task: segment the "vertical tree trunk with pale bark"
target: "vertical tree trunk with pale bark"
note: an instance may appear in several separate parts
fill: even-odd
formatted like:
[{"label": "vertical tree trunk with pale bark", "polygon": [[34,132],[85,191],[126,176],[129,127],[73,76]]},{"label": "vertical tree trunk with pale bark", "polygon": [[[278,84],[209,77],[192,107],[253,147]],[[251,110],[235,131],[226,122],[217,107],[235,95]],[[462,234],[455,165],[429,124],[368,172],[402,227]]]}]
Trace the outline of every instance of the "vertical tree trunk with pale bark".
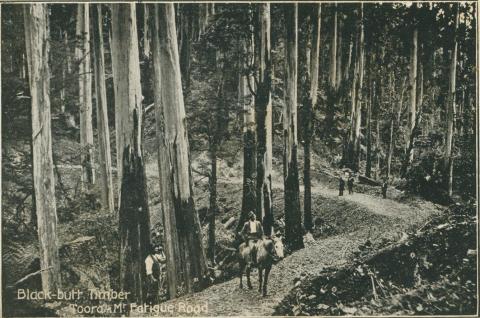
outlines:
[{"label": "vertical tree trunk with pale bark", "polygon": [[148,59],[150,55],[150,39],[151,35],[150,34],[149,21],[150,17],[149,6],[148,4],[144,4],[144,23],[143,30],[144,34],[143,37],[143,53],[144,57]]},{"label": "vertical tree trunk with pale bark", "polygon": [[449,95],[447,109],[447,130],[446,139],[445,156],[447,163],[447,191],[449,196],[452,196],[453,190],[453,145],[456,110],[456,74],[457,54],[458,46],[456,33],[458,32],[459,18],[459,6],[457,3],[456,7],[455,20],[453,44],[451,51],[450,75],[449,86]]},{"label": "vertical tree trunk with pale bark", "polygon": [[119,160],[122,169],[118,173],[121,184],[119,214],[120,258],[120,289],[131,292],[129,301],[143,302],[145,298],[144,280],[145,274],[144,260],[148,253],[148,247],[150,243],[150,228],[147,192],[142,150],[142,119],[143,115],[140,79],[139,52],[136,22],[136,15],[135,4],[112,4],[112,49],[114,68],[114,82],[117,87],[115,94],[116,115],[118,123],[117,127],[119,139],[117,143]]},{"label": "vertical tree trunk with pale bark", "polygon": [[[372,129],[371,125],[372,117],[372,111],[373,105],[375,98],[374,93],[375,95],[375,81],[370,77],[370,96],[369,100],[367,104],[366,133],[367,134],[366,139],[367,146],[366,161],[366,170],[365,175],[369,178],[371,177],[372,163],[372,154],[371,156],[372,148]],[[369,67],[372,67],[371,62]],[[369,75],[372,77],[372,74]]]},{"label": "vertical tree trunk with pale bark", "polygon": [[292,251],[303,247],[303,234],[301,222],[301,216],[299,190],[298,163],[297,158],[297,83],[298,40],[297,36],[298,30],[298,4],[293,4],[289,5],[285,5],[286,35],[286,80],[283,128],[284,150],[284,186],[285,192],[284,196],[285,202],[285,238],[286,244]]},{"label": "vertical tree trunk with pale bark", "polygon": [[[396,117],[396,123],[397,128],[400,127],[401,109],[402,111],[403,100],[404,94],[406,90],[406,86],[407,78],[405,77],[401,85],[400,92],[397,103],[395,103],[393,97],[391,98],[392,104],[392,111],[390,125],[390,135],[388,152],[387,159],[387,178],[389,178],[391,173],[391,166],[394,148],[395,148],[394,136],[395,122],[395,115]],[[391,86],[392,93],[394,88],[393,80]],[[395,109],[395,105],[397,105],[397,109]],[[392,78],[394,76],[392,73]]]},{"label": "vertical tree trunk with pale bark", "polygon": [[259,12],[259,19],[258,23],[260,36],[259,59],[259,67],[260,65],[258,86],[256,90],[255,103],[255,121],[257,125],[257,183],[256,187],[257,207],[257,217],[263,221],[264,233],[270,236],[273,226],[272,189],[272,112],[271,91],[272,79],[270,19],[270,3],[258,4]]},{"label": "vertical tree trunk with pale bark", "polygon": [[192,4],[182,4],[181,17],[181,26],[180,33],[182,38],[180,48],[180,64],[182,79],[185,84],[185,89],[188,91],[190,84],[191,43],[192,39],[192,31],[193,25],[192,12]]},{"label": "vertical tree trunk with pale bark", "polygon": [[337,4],[334,5],[333,22],[333,32],[331,42],[331,48],[330,67],[330,83],[331,89],[335,91],[337,87],[336,83],[337,75],[337,23],[338,15],[337,8]]},{"label": "vertical tree trunk with pale bark", "polygon": [[308,100],[304,102],[303,123],[304,147],[304,167],[303,171],[304,175],[304,226],[306,231],[311,231],[313,227],[311,205],[312,207],[311,188],[311,179],[310,175],[311,167],[311,146],[313,135],[313,111],[316,107],[317,101],[318,82],[319,72],[320,43],[321,27],[321,4],[316,4],[312,17],[312,48],[310,51],[310,58],[306,57],[311,61],[307,65],[310,71],[306,73],[311,77],[307,79],[307,83],[310,82],[309,92],[307,95]]},{"label": "vertical tree trunk with pale bark", "polygon": [[[60,92],[61,114],[65,113],[66,107],[66,91],[65,87],[66,87],[67,70],[69,66],[68,65],[68,59],[67,57],[63,60],[62,67],[62,85],[60,91]],[[68,56],[69,52],[66,50],[68,47],[68,34],[66,30],[62,32],[61,31],[61,36],[63,39],[65,50],[65,55]]]},{"label": "vertical tree trunk with pale bark", "polygon": [[250,38],[242,43],[243,49],[243,53],[250,58],[243,66],[243,71],[239,76],[239,83],[238,98],[240,106],[243,108],[243,142],[244,150],[243,183],[242,208],[240,218],[237,224],[237,232],[241,230],[244,223],[248,218],[249,211],[255,211],[256,207],[256,130],[254,97],[250,91],[248,81],[250,81],[250,87],[254,87],[254,78],[248,72],[249,64],[253,64],[254,52],[254,44],[253,29],[252,33]]},{"label": "vertical tree trunk with pale bark", "polygon": [[167,255],[167,277],[170,297],[175,297],[179,287],[184,286],[184,292],[191,292],[195,289],[204,287],[207,280],[207,270],[205,252],[202,242],[202,231],[199,218],[194,204],[192,182],[189,163],[189,151],[184,102],[183,97],[175,21],[175,14],[173,4],[158,4],[155,8],[154,44],[155,96],[159,161],[159,165],[162,205],[162,215],[165,228],[164,232]]},{"label": "vertical tree trunk with pale bark", "polygon": [[39,242],[39,254],[43,293],[54,292],[61,287],[60,264],[58,250],[56,200],[55,195],[55,182],[53,170],[50,97],[49,41],[48,9],[46,4],[29,4],[24,6],[25,37],[28,67],[29,85],[31,98],[33,166],[34,203],[36,211]]},{"label": "vertical tree trunk with pale bark", "polygon": [[[415,24],[412,36],[412,43],[410,61],[409,77],[410,95],[410,103],[408,121],[408,131],[407,138],[406,149],[410,149],[410,141],[413,130],[415,126],[417,107],[417,69],[418,47],[418,30]],[[409,163],[413,161],[413,150],[411,153],[407,154]]]},{"label": "vertical tree trunk with pale bark", "polygon": [[90,45],[90,20],[88,4],[77,4],[77,11],[76,32],[78,44],[75,51],[76,59],[79,64],[79,97],[80,119],[80,142],[82,154],[81,153],[82,175],[82,182],[89,184],[95,183],[94,158],[93,130],[92,123],[92,81],[91,66],[90,62],[91,58]]},{"label": "vertical tree trunk with pale bark", "polygon": [[95,81],[96,105],[97,124],[99,151],[99,167],[101,187],[102,197],[102,206],[113,214],[114,212],[114,201],[111,162],[110,141],[110,134],[108,122],[108,116],[106,92],[105,79],[105,69],[103,39],[103,22],[101,4],[92,7],[93,17],[93,49]]},{"label": "vertical tree trunk with pale bark", "polygon": [[363,88],[364,64],[365,60],[364,47],[364,33],[363,10],[363,3],[360,6],[360,15],[357,28],[358,32],[356,43],[356,50],[351,91],[351,101],[350,124],[350,128],[347,145],[345,152],[345,157],[344,161],[345,165],[355,171],[358,171],[359,167],[359,163],[361,158],[360,153],[360,149],[361,115],[363,96],[362,92]]},{"label": "vertical tree trunk with pale bark", "polygon": [[353,167],[355,171],[358,171],[361,158],[361,143],[360,139],[362,116],[362,103],[364,102],[363,97],[363,84],[364,72],[365,60],[364,37],[364,17],[363,2],[360,9],[360,36],[359,45],[358,68],[358,83],[356,95],[355,110],[355,123],[354,146]]}]

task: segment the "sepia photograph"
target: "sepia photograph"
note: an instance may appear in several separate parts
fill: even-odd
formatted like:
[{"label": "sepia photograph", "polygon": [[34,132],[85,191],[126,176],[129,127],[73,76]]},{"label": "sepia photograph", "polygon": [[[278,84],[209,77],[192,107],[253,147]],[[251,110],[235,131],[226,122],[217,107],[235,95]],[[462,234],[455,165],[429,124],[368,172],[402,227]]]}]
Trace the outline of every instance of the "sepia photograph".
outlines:
[{"label": "sepia photograph", "polygon": [[478,1],[244,1],[30,2],[1,2],[1,273],[1,317],[107,317],[416,316],[478,316],[478,124]]}]

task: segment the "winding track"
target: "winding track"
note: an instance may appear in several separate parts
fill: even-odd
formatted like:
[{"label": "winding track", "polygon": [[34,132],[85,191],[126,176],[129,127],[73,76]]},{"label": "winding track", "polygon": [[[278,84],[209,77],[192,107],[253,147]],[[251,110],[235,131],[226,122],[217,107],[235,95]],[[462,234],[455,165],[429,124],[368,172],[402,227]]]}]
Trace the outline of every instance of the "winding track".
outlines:
[{"label": "winding track", "polygon": [[[252,273],[253,290],[239,289],[239,282],[238,278],[214,285],[200,292],[172,300],[161,305],[173,305],[173,312],[163,312],[154,314],[168,316],[188,315],[182,306],[186,304],[193,306],[201,306],[207,304],[208,311],[197,313],[201,316],[258,316],[271,315],[275,307],[288,293],[294,287],[294,279],[306,274],[311,275],[318,275],[325,267],[338,266],[346,263],[349,255],[346,251],[355,249],[365,241],[365,233],[361,231],[349,233],[344,233],[316,241],[307,247],[288,256],[272,268],[269,278],[267,297],[263,298],[257,290],[258,286],[257,271]],[[405,226],[419,224],[432,214],[438,212],[437,208],[429,202],[416,202],[416,206],[387,199],[383,199],[367,194],[357,193],[340,197],[336,191],[317,184],[312,186],[312,192],[319,195],[340,200],[346,200],[368,209],[371,213],[390,217]],[[391,232],[393,228],[386,227],[378,230],[384,233]],[[275,182],[272,186],[283,188],[281,183]]]}]

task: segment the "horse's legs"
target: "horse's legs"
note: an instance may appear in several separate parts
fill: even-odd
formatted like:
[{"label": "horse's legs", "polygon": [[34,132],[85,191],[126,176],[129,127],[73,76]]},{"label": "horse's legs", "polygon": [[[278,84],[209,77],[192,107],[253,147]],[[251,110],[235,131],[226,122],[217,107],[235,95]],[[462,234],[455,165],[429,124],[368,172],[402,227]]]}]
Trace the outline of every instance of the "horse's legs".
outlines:
[{"label": "horse's legs", "polygon": [[263,269],[259,266],[258,268],[259,278],[259,287],[258,291],[261,292],[262,290],[262,273]]},{"label": "horse's legs", "polygon": [[253,288],[251,283],[250,276],[251,267],[250,264],[247,264],[246,268],[247,284],[248,288],[251,289]]},{"label": "horse's legs", "polygon": [[267,294],[267,288],[268,276],[271,269],[271,264],[265,267],[264,281],[263,284],[263,296],[265,297]]},{"label": "horse's legs", "polygon": [[240,289],[244,288],[243,287],[243,283],[242,279],[243,273],[245,266],[241,261],[239,264],[239,271],[240,285]]}]

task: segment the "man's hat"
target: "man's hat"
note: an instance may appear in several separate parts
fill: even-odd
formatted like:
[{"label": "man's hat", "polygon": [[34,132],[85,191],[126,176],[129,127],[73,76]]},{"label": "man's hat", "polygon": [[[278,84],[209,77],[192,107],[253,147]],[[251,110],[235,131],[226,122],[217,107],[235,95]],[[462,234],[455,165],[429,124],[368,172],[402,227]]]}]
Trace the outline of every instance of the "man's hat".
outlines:
[{"label": "man's hat", "polygon": [[252,211],[250,211],[248,215],[249,218],[254,217],[256,216],[254,212]]}]

